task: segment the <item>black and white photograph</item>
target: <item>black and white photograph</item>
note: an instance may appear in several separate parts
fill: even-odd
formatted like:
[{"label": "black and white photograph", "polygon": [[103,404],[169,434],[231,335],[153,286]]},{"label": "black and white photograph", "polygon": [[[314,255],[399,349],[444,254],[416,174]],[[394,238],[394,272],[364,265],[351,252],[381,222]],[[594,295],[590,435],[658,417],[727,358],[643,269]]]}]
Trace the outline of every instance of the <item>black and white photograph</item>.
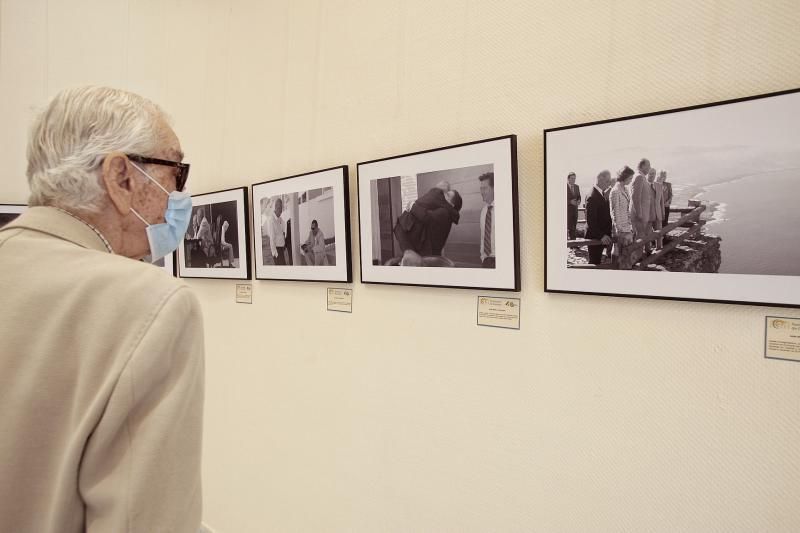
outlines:
[{"label": "black and white photograph", "polygon": [[253,222],[255,241],[256,279],[269,279],[299,281],[336,281],[349,282],[353,279],[350,255],[349,228],[348,176],[346,165],[333,168],[257,183],[252,186],[253,206]]},{"label": "black and white photograph", "polygon": [[189,226],[182,242],[178,249],[178,272],[180,277],[195,278],[251,279],[248,250],[249,234],[246,222],[246,214],[249,209],[247,199],[247,187],[242,187],[216,192],[192,196],[193,207]]},{"label": "black and white photograph", "polygon": [[800,250],[791,232],[800,225],[795,192],[800,186],[800,89],[588,124],[545,130],[546,174],[546,291],[570,292],[793,306],[800,306]]},{"label": "black and white photograph", "polygon": [[362,282],[508,290],[519,290],[518,224],[516,178],[516,137],[508,136],[362,163],[358,164],[362,276]]},{"label": "black and white photograph", "polygon": [[4,226],[12,221],[25,211],[28,207],[24,204],[0,204],[0,227]]},{"label": "black and white photograph", "polygon": [[[161,268],[171,276],[176,276],[176,267],[175,258],[176,252],[173,252],[151,263],[155,266]],[[149,258],[145,258],[146,261]]]}]

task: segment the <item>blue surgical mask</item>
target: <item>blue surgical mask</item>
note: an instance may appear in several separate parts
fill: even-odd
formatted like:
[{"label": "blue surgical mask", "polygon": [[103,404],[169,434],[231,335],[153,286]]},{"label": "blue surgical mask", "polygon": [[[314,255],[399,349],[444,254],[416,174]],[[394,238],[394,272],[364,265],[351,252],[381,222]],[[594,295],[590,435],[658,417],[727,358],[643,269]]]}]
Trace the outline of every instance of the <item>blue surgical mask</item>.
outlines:
[{"label": "blue surgical mask", "polygon": [[150,224],[137,212],[133,208],[129,209],[145,224],[150,250],[150,260],[154,262],[177,249],[187,230],[190,220],[192,208],[192,200],[190,195],[186,192],[175,191],[169,192],[159,183],[136,164],[131,162],[133,166],[154,183],[169,197],[164,217],[166,223]]}]

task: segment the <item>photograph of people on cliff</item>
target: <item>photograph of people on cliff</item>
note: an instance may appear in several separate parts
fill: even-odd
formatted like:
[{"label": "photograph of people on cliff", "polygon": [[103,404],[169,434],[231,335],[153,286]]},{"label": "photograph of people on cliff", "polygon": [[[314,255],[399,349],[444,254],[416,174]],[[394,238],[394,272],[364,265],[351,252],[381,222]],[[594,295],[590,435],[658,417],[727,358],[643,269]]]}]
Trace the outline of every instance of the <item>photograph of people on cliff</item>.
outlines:
[{"label": "photograph of people on cliff", "polygon": [[581,268],[794,276],[800,275],[800,248],[794,233],[800,225],[800,92],[777,96],[580,127],[559,133],[569,134],[569,149],[555,157],[548,152],[548,187],[560,187],[567,208],[563,221],[555,221],[548,214],[548,223],[563,224],[568,268]]}]

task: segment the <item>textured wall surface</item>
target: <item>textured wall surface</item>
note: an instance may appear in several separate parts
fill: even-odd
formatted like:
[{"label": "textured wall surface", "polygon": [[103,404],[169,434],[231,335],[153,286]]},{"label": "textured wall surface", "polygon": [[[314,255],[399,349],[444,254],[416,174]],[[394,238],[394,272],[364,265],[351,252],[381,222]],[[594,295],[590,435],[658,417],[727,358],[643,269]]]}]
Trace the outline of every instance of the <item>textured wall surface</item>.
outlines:
[{"label": "textured wall surface", "polygon": [[0,0],[0,202],[26,201],[24,138],[34,110],[63,87],[87,83],[109,84],[142,92],[170,111],[192,167],[191,190],[205,192],[337,165],[360,161],[510,133],[519,135],[522,307],[520,332],[475,327],[475,291],[355,285],[353,315],[325,312],[325,284],[254,281],[253,306],[234,304],[233,282],[191,280],[204,305],[207,328],[207,391],[204,475],[206,520],[219,533],[309,531],[353,532],[800,531],[800,364],[763,359],[763,315],[799,316],[798,310],[544,294],[542,129],[800,87],[800,5],[794,0],[686,1],[308,0]]}]

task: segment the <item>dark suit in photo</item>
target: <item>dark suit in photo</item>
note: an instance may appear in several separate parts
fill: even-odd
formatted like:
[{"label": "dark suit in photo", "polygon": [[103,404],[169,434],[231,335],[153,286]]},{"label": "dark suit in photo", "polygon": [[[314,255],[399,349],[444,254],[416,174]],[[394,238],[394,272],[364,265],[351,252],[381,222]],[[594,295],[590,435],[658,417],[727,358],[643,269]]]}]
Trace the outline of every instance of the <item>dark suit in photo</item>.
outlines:
[{"label": "dark suit in photo", "polygon": [[[585,235],[587,239],[600,239],[604,236],[612,236],[612,222],[608,198],[606,194],[602,193],[594,186],[592,191],[586,202],[586,221],[587,227]],[[606,245],[588,245],[589,263],[596,265],[602,263],[602,253]]]},{"label": "dark suit in photo", "polygon": [[664,180],[663,185],[664,211],[663,224],[665,227],[668,223],[670,212],[670,207],[673,197],[672,183],[665,181]]},{"label": "dark suit in photo", "polygon": [[[568,239],[571,240],[576,239],[576,230],[578,218],[578,208],[581,198],[580,190],[577,184],[571,186],[567,183],[567,209]],[[576,200],[575,205],[571,201]]]}]

